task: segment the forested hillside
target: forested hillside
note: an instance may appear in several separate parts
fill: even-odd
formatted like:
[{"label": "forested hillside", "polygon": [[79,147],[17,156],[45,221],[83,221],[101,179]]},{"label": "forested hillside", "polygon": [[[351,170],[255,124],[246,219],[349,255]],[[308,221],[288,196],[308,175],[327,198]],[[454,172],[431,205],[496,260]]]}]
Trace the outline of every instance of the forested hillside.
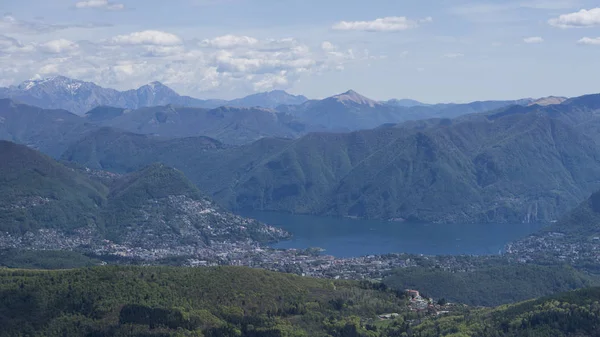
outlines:
[{"label": "forested hillside", "polygon": [[[200,143],[200,151],[194,151],[194,139],[162,141],[145,138],[140,144],[138,136],[115,131],[103,130],[89,135],[65,152],[63,159],[75,161],[91,167],[126,172],[140,168],[152,157],[184,171],[200,188],[231,209],[253,209],[374,218],[444,222],[548,222],[559,218],[600,186],[600,154],[592,131],[594,123],[590,122],[595,107],[583,99],[560,108],[538,106],[513,108],[486,114],[467,117],[456,121],[444,120],[426,121],[343,134],[313,133],[296,140],[266,139],[241,147],[207,149]],[[589,129],[581,129],[583,122]]]},{"label": "forested hillside", "polygon": [[[47,336],[247,336],[357,336],[361,337],[406,336],[595,336],[600,333],[600,288],[590,288],[491,309],[473,309],[450,306],[451,312],[436,316],[409,311],[404,292],[393,292],[377,283],[321,280],[240,267],[195,268],[141,267],[97,267],[64,271],[46,271],[0,270],[0,336],[34,335]],[[377,316],[386,313],[399,313],[398,317],[382,321]]]},{"label": "forested hillside", "polygon": [[367,330],[367,322],[382,313],[407,311],[405,296],[379,289],[376,284],[312,279],[254,269],[233,267],[203,268],[169,268],[97,267],[90,269],[44,272],[40,271],[0,270],[0,336],[35,335],[50,337],[59,336],[296,336],[379,336],[375,332]]},{"label": "forested hillside", "polygon": [[412,329],[413,336],[427,337],[450,336],[456,337],[483,336],[490,337],[527,336],[576,337],[587,336],[600,336],[600,288],[595,287],[561,294],[517,304],[504,306],[494,309],[474,311],[466,315],[442,317],[435,320],[427,320]]},{"label": "forested hillside", "polygon": [[242,241],[247,244],[269,242],[289,237],[284,231],[230,213],[205,196],[179,171],[161,164],[151,164],[138,171],[122,176],[106,172],[78,168],[74,165],[66,166],[28,147],[0,140],[0,152],[2,156],[0,167],[0,249],[10,248],[52,250],[75,250],[101,254],[134,255],[148,260],[171,256],[199,254],[199,249],[207,250],[200,255],[210,255],[212,242],[235,244]]},{"label": "forested hillside", "polygon": [[594,286],[600,286],[600,279],[596,276],[587,274],[565,265],[549,266],[540,266],[532,264],[509,264],[483,266],[467,271],[452,271],[439,268],[416,267],[398,270],[384,280],[385,284],[394,289],[418,289],[423,293],[438,299],[444,298],[448,301],[467,304],[474,306],[484,306],[488,307],[517,302],[570,290]]}]

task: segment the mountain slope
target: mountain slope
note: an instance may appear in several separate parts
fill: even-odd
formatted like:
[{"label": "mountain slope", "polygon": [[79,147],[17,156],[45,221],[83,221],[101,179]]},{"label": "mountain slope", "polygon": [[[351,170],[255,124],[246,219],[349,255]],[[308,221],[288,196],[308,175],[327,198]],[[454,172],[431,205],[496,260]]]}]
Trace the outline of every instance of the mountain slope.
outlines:
[{"label": "mountain slope", "polygon": [[587,270],[597,274],[600,270],[600,257],[597,252],[600,238],[600,191],[596,191],[585,200],[555,223],[544,230],[507,245],[505,250],[509,256],[523,260],[533,260],[543,264],[568,263],[579,269]]},{"label": "mountain slope", "polygon": [[441,336],[493,336],[497,337],[520,336],[546,336],[565,337],[596,336],[600,335],[600,328],[597,324],[600,320],[600,308],[598,304],[600,297],[600,288],[596,287],[558,294],[522,303],[503,306],[493,309],[488,309],[473,311],[466,315],[447,315],[434,320],[427,320],[416,326],[412,330],[415,335],[426,337]]},{"label": "mountain slope", "polygon": [[276,109],[280,111],[289,113],[295,116],[302,122],[323,125],[332,130],[344,130],[349,131],[374,128],[384,124],[426,119],[431,118],[450,118],[497,109],[513,105],[526,105],[533,101],[528,99],[511,101],[480,101],[463,104],[441,104],[427,105],[414,101],[400,101],[392,100],[385,102],[377,102],[361,95],[352,90],[321,100],[311,100],[299,105],[289,106],[281,106]]},{"label": "mountain slope", "polygon": [[19,235],[28,231],[43,228],[56,228],[67,230],[96,224],[97,209],[105,204],[108,190],[105,186],[90,180],[86,177],[65,167],[46,156],[25,146],[6,141],[0,141],[0,151],[2,158],[0,165],[0,231],[13,233]]},{"label": "mountain slope", "polygon": [[406,300],[389,291],[375,289],[376,284],[372,286],[362,283],[313,279],[255,269],[230,267],[202,268],[109,267],[56,271],[34,271],[0,270],[0,321],[3,327],[0,336],[32,335],[55,336],[227,336],[267,337],[272,336],[323,336],[330,334],[337,336],[366,336],[365,320],[374,320],[377,314],[388,312],[406,313]]},{"label": "mountain slope", "polygon": [[73,79],[62,76],[56,76],[43,79],[25,81],[19,85],[6,88],[0,88],[0,98],[7,98],[46,109],[64,109],[80,115],[99,106],[110,106],[127,109],[137,109],[145,107],[169,105],[206,108],[211,109],[223,106],[242,107],[254,107],[273,108],[282,104],[291,105],[303,103],[307,100],[305,96],[295,96],[279,90],[251,95],[246,97],[229,101],[216,99],[203,100],[180,95],[162,83],[156,81],[132,90],[122,91],[101,87],[93,83]]},{"label": "mountain slope", "polygon": [[210,110],[198,108],[185,108],[170,106],[149,107],[135,110],[104,106],[93,109],[82,117],[63,110],[43,109],[19,103],[9,99],[0,99],[0,139],[12,141],[30,146],[54,157],[58,157],[72,144],[90,132],[104,126],[113,126],[139,133],[146,133],[165,138],[208,136],[230,144],[245,144],[266,137],[276,137],[295,138],[308,132],[321,129],[321,127],[302,124],[289,115],[260,108],[231,108],[223,107]]},{"label": "mountain slope", "polygon": [[197,108],[183,108],[170,105],[130,110],[120,110],[110,107],[103,107],[94,109],[86,114],[87,119],[104,126],[116,127],[133,132],[151,134],[172,138],[176,137],[207,136],[229,144],[245,144],[264,137],[278,137],[295,138],[310,131],[320,129],[320,128],[301,123],[289,115],[262,108],[242,108],[222,107],[210,110]]},{"label": "mountain slope", "polygon": [[289,113],[293,115],[302,121],[325,126],[330,129],[335,130],[352,130],[373,128],[385,123],[402,121],[401,117],[397,108],[379,103],[350,90],[344,93],[321,100],[314,100],[308,101],[300,105],[290,106],[280,106],[277,110]]},{"label": "mountain slope", "polygon": [[0,248],[53,249],[75,250],[98,254],[117,254],[122,250],[138,250],[137,256],[153,259],[173,255],[210,255],[213,241],[230,244],[237,242],[266,242],[285,238],[288,234],[253,220],[246,219],[229,213],[201,194],[196,187],[179,171],[160,164],[154,164],[122,177],[105,173],[97,174],[88,170],[81,171],[66,167],[39,153],[24,146],[0,140],[0,151],[3,155],[3,161],[0,165]]},{"label": "mountain slope", "polygon": [[[583,98],[570,103],[546,107],[534,106],[516,106],[484,114],[467,116],[454,120],[439,120],[429,123],[412,123],[408,126],[386,127],[344,134],[313,133],[292,141],[268,140],[240,147],[193,152],[190,145],[180,146],[172,144],[167,152],[158,145],[149,146],[153,149],[130,147],[124,154],[113,141],[106,147],[92,135],[66,152],[64,159],[91,162],[103,168],[134,169],[145,163],[145,158],[155,157],[185,172],[203,190],[233,209],[253,209],[390,219],[403,219],[442,222],[541,222],[555,220],[600,186],[600,153],[589,128],[597,123],[593,99]],[[131,154],[146,153],[136,161]],[[587,121],[583,130],[580,121]]]},{"label": "mountain slope", "polygon": [[71,113],[65,110],[47,110],[28,105],[17,103],[8,99],[0,99],[0,139],[7,140],[27,145],[54,157],[58,157],[68,146],[94,127],[88,124],[78,116]]},{"label": "mountain slope", "polygon": [[21,85],[0,89],[0,97],[6,98],[47,109],[64,109],[80,115],[99,106],[111,106],[130,109],[134,109],[142,107],[169,104],[175,104],[184,106],[211,107],[219,106],[220,101],[205,101],[185,96],[181,96],[169,88],[159,82],[154,82],[134,90],[122,91],[101,87],[93,83],[76,80],[61,76],[57,76],[44,79],[24,81]]},{"label": "mountain slope", "polygon": [[437,299],[443,298],[449,301],[474,306],[484,306],[488,307],[517,302],[566,291],[600,285],[600,278],[575,269],[567,265],[540,266],[532,264],[516,263],[512,264],[490,265],[479,266],[467,271],[448,271],[438,266],[429,268],[425,267],[405,268],[395,271],[384,279],[384,283],[391,288],[400,290],[407,289],[416,289]]},{"label": "mountain slope", "polygon": [[274,91],[254,94],[241,98],[227,101],[226,106],[237,107],[252,107],[275,108],[281,105],[300,105],[308,100],[305,96],[299,95],[293,95],[281,90],[272,90]]}]

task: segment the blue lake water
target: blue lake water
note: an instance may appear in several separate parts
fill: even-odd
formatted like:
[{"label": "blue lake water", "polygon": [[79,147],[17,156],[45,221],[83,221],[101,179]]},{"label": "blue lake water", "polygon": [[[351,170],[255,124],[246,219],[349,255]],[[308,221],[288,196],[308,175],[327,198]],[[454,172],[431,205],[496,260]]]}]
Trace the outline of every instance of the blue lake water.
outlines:
[{"label": "blue lake water", "polygon": [[507,243],[524,237],[542,228],[541,224],[434,224],[408,223],[328,217],[305,215],[296,215],[284,213],[251,211],[241,214],[281,228],[293,234],[293,239],[271,245],[275,248],[304,248],[317,247],[325,249],[324,254],[340,257],[351,257],[375,254],[400,253],[435,255],[489,255],[498,254]]}]

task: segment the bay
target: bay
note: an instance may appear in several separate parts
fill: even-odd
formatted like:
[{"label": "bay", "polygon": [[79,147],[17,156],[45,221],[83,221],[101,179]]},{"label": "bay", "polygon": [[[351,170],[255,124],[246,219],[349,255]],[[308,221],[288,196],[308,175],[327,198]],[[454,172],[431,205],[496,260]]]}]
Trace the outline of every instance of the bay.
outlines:
[{"label": "bay", "polygon": [[302,215],[274,212],[248,211],[240,214],[286,230],[294,235],[291,240],[275,243],[271,247],[286,249],[292,248],[303,249],[314,247],[324,248],[324,254],[343,258],[392,253],[404,253],[434,255],[498,255],[507,243],[524,237],[542,228],[542,224],[517,223],[513,224],[433,224],[398,222]]}]

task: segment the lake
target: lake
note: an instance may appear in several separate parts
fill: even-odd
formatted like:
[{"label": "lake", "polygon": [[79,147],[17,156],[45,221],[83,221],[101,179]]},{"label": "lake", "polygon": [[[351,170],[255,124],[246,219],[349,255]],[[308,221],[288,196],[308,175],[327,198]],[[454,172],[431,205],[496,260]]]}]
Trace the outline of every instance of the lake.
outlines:
[{"label": "lake", "polygon": [[304,248],[317,247],[325,249],[324,254],[340,257],[350,257],[391,253],[405,253],[435,255],[489,255],[498,254],[507,243],[524,237],[542,228],[542,224],[431,224],[395,222],[301,215],[273,212],[248,211],[241,215],[259,220],[265,223],[282,228],[293,234],[293,239],[273,244],[273,248]]}]

